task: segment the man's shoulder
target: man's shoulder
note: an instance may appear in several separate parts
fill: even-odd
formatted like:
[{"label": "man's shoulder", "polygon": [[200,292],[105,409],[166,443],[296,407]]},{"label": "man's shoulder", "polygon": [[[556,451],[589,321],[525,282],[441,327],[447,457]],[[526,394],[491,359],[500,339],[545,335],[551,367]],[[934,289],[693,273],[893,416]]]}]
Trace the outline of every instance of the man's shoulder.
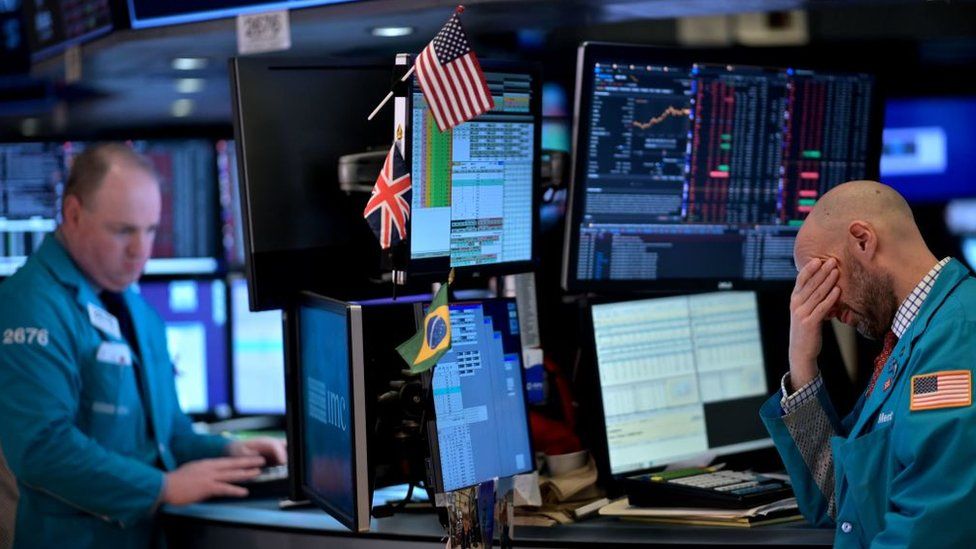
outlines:
[{"label": "man's shoulder", "polygon": [[29,260],[26,264],[9,278],[0,284],[0,319],[19,318],[41,316],[57,313],[62,316],[73,301],[71,291],[55,280],[49,271],[37,262]]}]

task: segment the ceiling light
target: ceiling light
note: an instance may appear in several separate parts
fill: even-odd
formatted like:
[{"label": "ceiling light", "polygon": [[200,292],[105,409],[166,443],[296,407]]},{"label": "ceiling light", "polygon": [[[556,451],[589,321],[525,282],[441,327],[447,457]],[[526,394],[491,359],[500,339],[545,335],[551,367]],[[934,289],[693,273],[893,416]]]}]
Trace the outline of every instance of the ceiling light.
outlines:
[{"label": "ceiling light", "polygon": [[179,58],[173,58],[172,65],[173,69],[178,70],[199,70],[205,68],[207,64],[207,58],[181,57]]},{"label": "ceiling light", "polygon": [[175,81],[176,90],[180,93],[188,94],[201,92],[205,84],[205,80],[201,78],[180,78]]},{"label": "ceiling light", "polygon": [[414,30],[413,27],[403,26],[382,26],[372,28],[371,33],[374,36],[391,38],[405,36],[412,34]]},{"label": "ceiling light", "polygon": [[192,113],[194,106],[194,102],[190,99],[185,98],[174,101],[171,107],[171,112],[172,116],[180,118],[188,116]]}]

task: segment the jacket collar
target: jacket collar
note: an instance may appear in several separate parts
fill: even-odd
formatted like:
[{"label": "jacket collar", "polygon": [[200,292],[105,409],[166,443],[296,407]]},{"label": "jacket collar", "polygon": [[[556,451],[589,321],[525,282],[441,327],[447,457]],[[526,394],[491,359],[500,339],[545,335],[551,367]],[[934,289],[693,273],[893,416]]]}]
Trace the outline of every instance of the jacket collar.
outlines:
[{"label": "jacket collar", "polygon": [[[878,382],[889,379],[892,386],[903,374],[916,341],[922,336],[935,314],[958,285],[970,276],[969,270],[957,260],[952,259],[943,267],[930,292],[921,306],[916,317],[893,350]],[[857,420],[848,437],[856,437],[867,425],[872,424],[877,411],[894,391],[886,391],[877,387],[866,400]],[[890,367],[894,367],[894,372],[889,374]]]}]

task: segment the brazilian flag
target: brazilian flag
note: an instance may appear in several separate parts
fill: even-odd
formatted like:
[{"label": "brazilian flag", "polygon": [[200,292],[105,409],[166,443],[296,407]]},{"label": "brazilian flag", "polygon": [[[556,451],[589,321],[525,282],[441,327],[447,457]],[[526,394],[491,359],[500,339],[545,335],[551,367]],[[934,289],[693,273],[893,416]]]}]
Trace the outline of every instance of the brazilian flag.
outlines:
[{"label": "brazilian flag", "polygon": [[421,329],[411,338],[397,347],[397,350],[410,367],[410,372],[416,374],[432,368],[437,362],[451,347],[451,326],[447,296],[448,283],[441,286],[431,303]]}]

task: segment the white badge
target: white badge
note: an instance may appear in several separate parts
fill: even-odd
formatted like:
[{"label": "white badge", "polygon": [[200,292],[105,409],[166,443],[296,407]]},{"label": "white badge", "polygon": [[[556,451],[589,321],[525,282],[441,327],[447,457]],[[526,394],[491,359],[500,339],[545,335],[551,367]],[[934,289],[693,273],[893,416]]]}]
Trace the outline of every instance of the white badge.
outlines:
[{"label": "white badge", "polygon": [[118,319],[113,315],[101,308],[89,302],[88,307],[88,311],[91,324],[95,327],[113,338],[120,339],[121,335]]},{"label": "white badge", "polygon": [[127,344],[115,342],[102,342],[98,348],[96,358],[99,362],[111,363],[128,366],[132,364],[132,357],[130,349]]}]

